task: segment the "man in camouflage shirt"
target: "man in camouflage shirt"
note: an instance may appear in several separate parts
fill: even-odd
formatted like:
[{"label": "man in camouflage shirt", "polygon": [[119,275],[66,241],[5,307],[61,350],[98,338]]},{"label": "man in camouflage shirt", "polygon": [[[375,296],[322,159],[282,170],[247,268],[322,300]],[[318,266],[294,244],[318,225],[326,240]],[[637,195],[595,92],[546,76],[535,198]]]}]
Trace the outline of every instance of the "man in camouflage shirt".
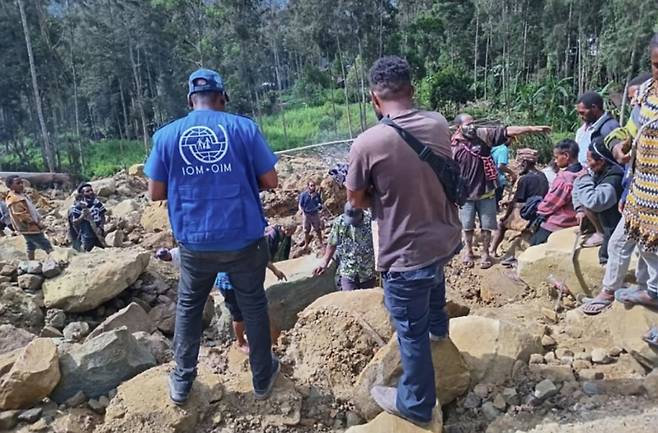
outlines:
[{"label": "man in camouflage shirt", "polygon": [[334,221],[330,234],[326,251],[321,263],[315,270],[316,275],[322,274],[326,269],[336,253],[339,259],[339,267],[338,271],[342,290],[347,291],[359,289],[373,288],[376,284],[374,251],[371,225],[372,219],[369,213],[352,207],[349,203],[346,203],[343,214]]}]

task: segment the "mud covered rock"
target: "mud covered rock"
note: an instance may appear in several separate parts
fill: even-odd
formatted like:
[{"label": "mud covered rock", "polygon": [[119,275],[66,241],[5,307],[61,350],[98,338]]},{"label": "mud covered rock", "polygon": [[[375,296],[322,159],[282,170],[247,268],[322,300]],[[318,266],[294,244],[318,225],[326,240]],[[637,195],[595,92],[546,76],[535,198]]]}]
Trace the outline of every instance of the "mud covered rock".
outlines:
[{"label": "mud covered rock", "polygon": [[137,248],[116,250],[112,248],[106,249],[95,249],[88,253],[75,256],[62,274],[57,277],[45,281],[43,285],[44,302],[47,308],[59,308],[69,312],[83,312],[91,310],[112,299],[136,281],[146,268],[149,262],[150,252]]},{"label": "mud covered rock", "polygon": [[450,337],[460,351],[471,368],[472,383],[486,382],[496,384],[501,384],[511,377],[515,361],[520,360],[527,363],[532,353],[544,352],[539,337],[530,334],[527,329],[510,322],[477,316],[466,316],[450,320]]},{"label": "mud covered rock", "polygon": [[23,349],[11,368],[0,380],[0,410],[27,408],[50,394],[60,380],[60,370],[58,361],[57,346],[49,339],[37,338]]},{"label": "mud covered rock", "polygon": [[211,403],[216,402],[222,398],[222,388],[218,376],[201,365],[187,402],[182,408],[173,404],[169,398],[167,379],[171,366],[165,365],[146,371],[120,386],[117,391],[117,395],[111,401],[106,410],[105,422],[96,428],[95,433],[118,433],[129,432],[152,433],[183,433],[194,432],[198,423],[209,410]]}]

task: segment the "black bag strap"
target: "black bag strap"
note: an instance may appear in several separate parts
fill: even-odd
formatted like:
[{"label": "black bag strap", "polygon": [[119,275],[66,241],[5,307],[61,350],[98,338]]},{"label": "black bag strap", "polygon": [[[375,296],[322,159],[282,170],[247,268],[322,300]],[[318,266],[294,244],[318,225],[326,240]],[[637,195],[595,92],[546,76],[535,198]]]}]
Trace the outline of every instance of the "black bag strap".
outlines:
[{"label": "black bag strap", "polygon": [[420,159],[427,162],[432,156],[436,156],[429,147],[425,145],[419,140],[409,132],[400,126],[396,123],[389,117],[383,117],[380,121],[381,124],[387,125],[394,128],[398,133],[403,140],[413,149]]}]

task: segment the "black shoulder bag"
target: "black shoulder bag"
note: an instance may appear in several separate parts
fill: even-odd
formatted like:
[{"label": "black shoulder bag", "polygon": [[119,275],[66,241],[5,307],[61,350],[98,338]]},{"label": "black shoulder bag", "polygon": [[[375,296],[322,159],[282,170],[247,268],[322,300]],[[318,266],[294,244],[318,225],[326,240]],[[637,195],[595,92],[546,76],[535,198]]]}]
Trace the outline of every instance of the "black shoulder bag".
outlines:
[{"label": "black shoulder bag", "polygon": [[391,127],[395,129],[403,140],[411,147],[421,160],[429,164],[443,187],[446,195],[450,201],[458,206],[462,206],[467,201],[467,195],[464,183],[460,173],[460,169],[458,163],[453,159],[438,155],[425,145],[409,132],[397,124],[387,116],[381,119],[380,123]]}]

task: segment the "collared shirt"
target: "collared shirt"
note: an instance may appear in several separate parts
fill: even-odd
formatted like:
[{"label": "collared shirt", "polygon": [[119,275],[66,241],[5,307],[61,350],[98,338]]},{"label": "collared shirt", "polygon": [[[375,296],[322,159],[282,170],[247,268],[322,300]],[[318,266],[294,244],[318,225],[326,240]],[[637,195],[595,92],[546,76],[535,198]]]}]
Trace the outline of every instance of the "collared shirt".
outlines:
[{"label": "collared shirt", "polygon": [[310,215],[315,215],[321,210],[322,206],[322,201],[319,192],[312,193],[308,191],[303,191],[300,196],[299,200],[299,204],[305,214]]},{"label": "collared shirt", "polygon": [[167,184],[168,214],[175,238],[188,249],[195,251],[232,251],[241,249],[263,237],[266,222],[259,194],[258,178],[272,170],[277,160],[255,123],[248,118],[212,110],[195,110],[184,117],[161,128],[153,137],[154,146],[145,166],[145,173],[149,178]]},{"label": "collared shirt", "polygon": [[333,246],[337,247],[336,253],[339,259],[339,274],[344,277],[353,278],[358,277],[360,281],[366,281],[375,277],[375,263],[372,230],[372,218],[368,212],[364,212],[363,222],[360,225],[354,226],[346,222],[343,215],[341,215],[335,219],[329,237],[328,243]]}]

